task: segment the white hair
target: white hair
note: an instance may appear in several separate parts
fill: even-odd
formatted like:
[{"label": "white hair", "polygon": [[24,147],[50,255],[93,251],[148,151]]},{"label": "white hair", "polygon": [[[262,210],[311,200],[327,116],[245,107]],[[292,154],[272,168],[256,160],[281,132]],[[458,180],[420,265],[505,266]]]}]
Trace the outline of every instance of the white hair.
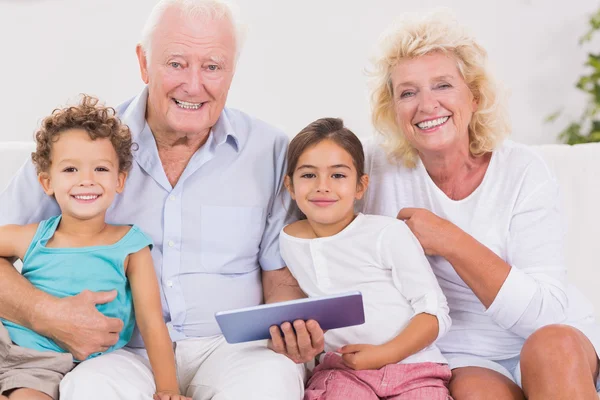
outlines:
[{"label": "white hair", "polygon": [[241,51],[245,38],[246,26],[240,22],[238,9],[234,4],[224,0],[159,0],[152,10],[142,30],[140,45],[148,58],[150,57],[151,45],[152,38],[166,11],[174,7],[178,8],[184,17],[191,18],[206,18],[212,20],[217,20],[224,19],[230,21],[234,29],[236,46],[236,61]]}]

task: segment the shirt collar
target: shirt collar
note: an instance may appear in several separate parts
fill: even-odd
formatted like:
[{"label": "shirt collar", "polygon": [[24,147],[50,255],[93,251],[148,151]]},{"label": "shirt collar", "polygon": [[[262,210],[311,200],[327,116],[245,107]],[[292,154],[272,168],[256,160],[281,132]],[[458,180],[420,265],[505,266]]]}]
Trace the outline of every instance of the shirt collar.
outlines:
[{"label": "shirt collar", "polygon": [[[121,120],[129,126],[134,142],[143,142],[143,138],[140,137],[144,131],[150,132],[149,126],[147,130],[146,114],[146,110],[148,94],[148,88],[146,85],[141,93],[130,101],[121,115]],[[234,147],[238,153],[241,149],[245,141],[244,135],[235,131],[235,127],[233,126],[229,116],[230,112],[225,107],[216,123],[212,128],[210,133],[213,137],[210,144],[214,149],[224,143],[228,143]]]}]

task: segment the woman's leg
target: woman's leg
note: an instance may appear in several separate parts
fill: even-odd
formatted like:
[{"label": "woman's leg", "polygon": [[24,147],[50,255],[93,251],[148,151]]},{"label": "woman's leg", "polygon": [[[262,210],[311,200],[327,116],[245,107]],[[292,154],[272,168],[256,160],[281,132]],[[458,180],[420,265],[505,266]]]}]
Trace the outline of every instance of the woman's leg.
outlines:
[{"label": "woman's leg", "polygon": [[521,359],[520,370],[522,387],[528,399],[533,400],[570,399],[597,400],[596,383],[598,376],[598,356],[590,340],[578,329],[565,325],[551,325],[539,329],[527,339],[521,352]]},{"label": "woman's leg", "polygon": [[454,400],[478,400],[482,399],[491,400],[524,400],[525,398],[522,391],[517,384],[499,372],[487,368],[479,367],[461,367],[452,370],[452,377],[450,381],[450,393]]},{"label": "woman's leg", "polygon": [[[13,391],[8,395],[8,400],[52,400],[52,398],[46,394],[37,390],[30,389],[26,388],[21,388]],[[0,397],[1,400],[4,397]]]}]

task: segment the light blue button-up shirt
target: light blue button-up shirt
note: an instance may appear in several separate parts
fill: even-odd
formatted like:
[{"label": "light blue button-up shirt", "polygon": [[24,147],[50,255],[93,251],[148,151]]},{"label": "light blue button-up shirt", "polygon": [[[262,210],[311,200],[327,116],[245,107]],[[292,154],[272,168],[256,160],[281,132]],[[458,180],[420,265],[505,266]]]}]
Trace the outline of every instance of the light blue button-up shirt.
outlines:
[{"label": "light blue button-up shirt", "polygon": [[[130,128],[139,149],[134,152],[134,162],[122,194],[118,195],[107,213],[107,222],[118,224],[136,224],[154,240],[152,254],[161,292],[163,312],[173,340],[219,334],[220,330],[213,315],[218,311],[261,304],[262,300],[261,270],[275,270],[283,267],[284,263],[279,254],[278,235],[291,213],[291,202],[283,186],[285,163],[288,139],[284,133],[263,122],[236,110],[225,108],[204,145],[193,155],[175,187],[171,187],[160,161],[155,140],[145,118],[148,92],[146,88],[141,94],[117,107],[118,115]],[[43,192],[38,182],[33,164],[29,159],[0,197],[0,225],[35,223],[60,213],[57,203]],[[143,346],[136,330],[130,346]]]}]

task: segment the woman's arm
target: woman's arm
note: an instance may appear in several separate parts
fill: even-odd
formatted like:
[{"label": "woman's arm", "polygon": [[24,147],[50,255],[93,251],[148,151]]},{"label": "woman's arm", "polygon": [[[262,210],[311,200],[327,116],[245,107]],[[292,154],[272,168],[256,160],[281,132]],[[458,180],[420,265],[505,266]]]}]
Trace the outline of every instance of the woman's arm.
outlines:
[{"label": "woman's arm", "polygon": [[562,322],[566,316],[567,298],[565,290],[566,270],[564,260],[564,230],[562,225],[557,184],[551,179],[538,185],[516,205],[510,223],[506,257],[505,261],[477,240],[453,224],[423,209],[402,209],[398,215],[399,219],[404,219],[422,244],[428,254],[441,256],[447,259],[459,275],[487,309],[487,313],[501,326],[523,337],[527,337],[543,325]]},{"label": "woman's arm", "polygon": [[129,280],[132,292],[136,321],[146,347],[155,380],[157,394],[171,394],[175,396],[170,398],[179,398],[179,388],[177,380],[173,345],[163,318],[158,284],[149,247],[145,248],[129,256],[127,267],[127,276]]}]

